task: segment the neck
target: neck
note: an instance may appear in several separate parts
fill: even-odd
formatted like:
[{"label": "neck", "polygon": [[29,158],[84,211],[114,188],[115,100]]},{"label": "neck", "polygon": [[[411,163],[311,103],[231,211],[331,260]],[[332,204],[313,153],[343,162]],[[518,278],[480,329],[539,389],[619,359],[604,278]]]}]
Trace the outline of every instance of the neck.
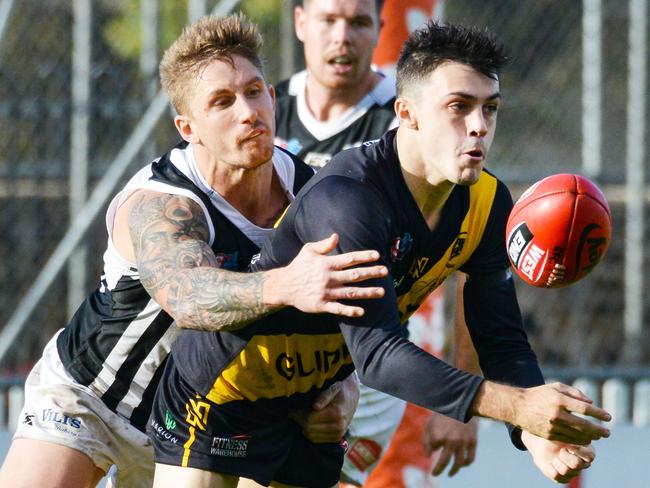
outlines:
[{"label": "neck", "polygon": [[349,109],[361,101],[382,79],[381,75],[373,71],[369,71],[362,81],[356,85],[351,87],[345,87],[338,89],[333,89],[320,84],[314,76],[307,76],[306,89],[305,97],[307,105],[310,111],[315,118],[320,121],[326,121],[335,119],[339,117]]},{"label": "neck", "polygon": [[279,179],[274,170],[271,159],[252,169],[242,168],[235,165],[218,161],[210,155],[202,146],[194,145],[194,155],[198,169],[212,189],[218,193],[231,205],[252,223],[261,227],[272,227],[276,217],[288,203]]},{"label": "neck", "polygon": [[441,177],[428,174],[425,163],[420,153],[418,144],[409,137],[408,129],[400,127],[397,132],[397,147],[401,168],[406,184],[430,229],[434,228],[437,224],[440,212],[455,185],[450,181]]}]

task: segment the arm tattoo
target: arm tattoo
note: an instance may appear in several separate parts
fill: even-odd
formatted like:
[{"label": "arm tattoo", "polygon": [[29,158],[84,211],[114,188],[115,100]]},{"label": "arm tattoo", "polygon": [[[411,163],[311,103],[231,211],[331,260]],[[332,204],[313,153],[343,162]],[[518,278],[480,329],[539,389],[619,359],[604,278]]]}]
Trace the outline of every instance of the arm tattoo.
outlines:
[{"label": "arm tattoo", "polygon": [[229,330],[240,328],[275,308],[262,303],[264,273],[241,273],[221,270],[209,243],[209,229],[203,209],[191,199],[174,195],[156,193],[140,195],[132,207],[129,222],[129,228],[138,264],[140,279],[145,288],[177,322],[182,327],[208,331]]}]

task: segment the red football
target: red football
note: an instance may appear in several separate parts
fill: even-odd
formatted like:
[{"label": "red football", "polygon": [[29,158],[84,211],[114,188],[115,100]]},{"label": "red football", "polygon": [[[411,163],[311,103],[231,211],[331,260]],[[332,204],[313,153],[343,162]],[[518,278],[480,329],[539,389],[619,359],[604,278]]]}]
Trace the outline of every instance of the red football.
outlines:
[{"label": "red football", "polygon": [[572,174],[556,174],[540,180],[525,191],[513,207],[506,226],[506,241],[509,258],[517,274],[528,283],[536,287],[551,288],[565,286],[576,282],[593,270],[603,257],[611,241],[611,216],[608,204],[601,190],[587,178]]}]

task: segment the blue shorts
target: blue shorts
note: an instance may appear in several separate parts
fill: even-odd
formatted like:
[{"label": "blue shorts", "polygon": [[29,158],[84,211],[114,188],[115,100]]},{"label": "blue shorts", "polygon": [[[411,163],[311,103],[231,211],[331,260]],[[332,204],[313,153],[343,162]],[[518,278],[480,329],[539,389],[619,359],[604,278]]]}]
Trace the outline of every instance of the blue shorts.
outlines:
[{"label": "blue shorts", "polygon": [[304,437],[298,425],[288,417],[288,412],[283,415],[263,407],[263,402],[235,401],[219,405],[196,393],[183,379],[170,357],[157,392],[147,430],[153,442],[156,463],[196,468],[253,479],[258,483],[267,486],[274,481],[296,486],[319,488],[330,487],[338,482],[345,452],[346,442],[331,444],[314,444]]}]

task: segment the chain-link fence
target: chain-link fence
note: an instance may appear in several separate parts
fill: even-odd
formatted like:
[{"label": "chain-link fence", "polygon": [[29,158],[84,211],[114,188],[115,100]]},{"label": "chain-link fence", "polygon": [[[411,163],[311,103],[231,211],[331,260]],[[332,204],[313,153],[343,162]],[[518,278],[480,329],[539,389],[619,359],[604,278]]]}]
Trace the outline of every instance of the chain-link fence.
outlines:
[{"label": "chain-link fence", "polygon": [[[191,17],[219,6],[218,1],[176,0],[0,0],[0,249],[1,257],[0,329],[7,323],[70,226],[70,192],[86,199],[107,172],[152,102],[155,66],[163,50]],[[556,172],[582,172],[582,2],[559,0],[447,0],[444,12],[445,20],[489,27],[509,48],[513,59],[501,82],[505,101],[489,167],[511,185],[515,196],[531,181]],[[629,15],[626,2],[603,0],[603,114],[602,171],[598,179],[610,197],[613,214],[614,240],[605,261],[587,280],[561,291],[536,290],[519,283],[521,303],[534,345],[544,363],[571,366],[620,363],[623,343],[623,241],[625,192],[616,191],[625,180],[628,27]],[[73,287],[86,293],[97,284],[106,237],[103,215],[106,203],[80,242],[87,251],[81,271],[63,267],[34,308],[3,366],[16,373],[30,367],[53,332],[67,323],[69,297],[79,294],[69,286],[68,274],[73,272]],[[239,5],[260,23],[264,33],[268,75],[272,82],[295,67],[293,61],[300,51],[292,35],[290,0],[245,0]],[[113,182],[116,188],[149,159],[177,142],[169,111],[156,122],[150,136],[119,181]],[[643,360],[650,364],[650,350],[646,344]],[[646,279],[645,296],[650,289]]]}]

